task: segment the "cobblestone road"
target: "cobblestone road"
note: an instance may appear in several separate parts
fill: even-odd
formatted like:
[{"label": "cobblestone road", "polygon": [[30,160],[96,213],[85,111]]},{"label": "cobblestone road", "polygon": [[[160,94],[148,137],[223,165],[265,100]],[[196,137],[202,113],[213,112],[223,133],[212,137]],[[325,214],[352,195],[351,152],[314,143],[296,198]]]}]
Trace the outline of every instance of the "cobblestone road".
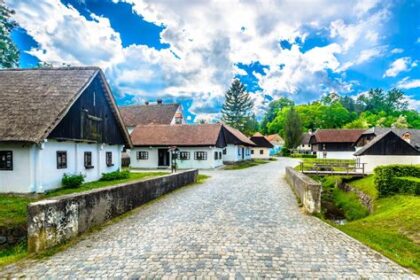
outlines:
[{"label": "cobblestone road", "polygon": [[283,160],[239,171],[210,171],[212,177],[204,184],[183,188],[138,209],[129,217],[89,236],[71,248],[39,262],[28,262],[22,267],[13,266],[2,272],[3,276],[57,279],[96,278],[111,278],[188,279],[215,278],[219,279],[270,278],[366,278],[391,279],[416,277],[404,269],[316,218],[302,214],[296,204],[296,200],[283,179],[285,165],[290,164],[290,160]]}]

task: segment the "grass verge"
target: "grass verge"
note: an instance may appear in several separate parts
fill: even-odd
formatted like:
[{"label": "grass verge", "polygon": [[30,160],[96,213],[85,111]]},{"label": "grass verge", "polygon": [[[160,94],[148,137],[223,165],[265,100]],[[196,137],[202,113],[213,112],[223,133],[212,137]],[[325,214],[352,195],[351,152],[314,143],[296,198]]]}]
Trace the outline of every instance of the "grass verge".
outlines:
[{"label": "grass verge", "polygon": [[369,196],[375,201],[378,197],[378,191],[375,186],[374,181],[374,175],[370,175],[363,178],[354,180],[349,182],[348,184],[353,187],[363,192]]},{"label": "grass verge", "polygon": [[236,170],[243,169],[256,166],[261,164],[265,164],[269,162],[268,160],[256,159],[252,159],[254,160],[250,160],[238,162],[234,164],[228,165],[227,165],[222,169],[227,170]]}]

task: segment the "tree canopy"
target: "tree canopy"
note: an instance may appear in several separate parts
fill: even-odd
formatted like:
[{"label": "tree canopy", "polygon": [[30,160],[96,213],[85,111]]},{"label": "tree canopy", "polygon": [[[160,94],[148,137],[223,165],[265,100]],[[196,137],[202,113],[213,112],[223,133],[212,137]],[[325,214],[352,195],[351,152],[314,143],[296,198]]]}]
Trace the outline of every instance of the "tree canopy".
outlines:
[{"label": "tree canopy", "polygon": [[18,66],[19,57],[19,53],[18,49],[12,40],[11,35],[11,31],[17,26],[16,22],[10,19],[14,12],[6,7],[4,1],[0,1],[0,68],[10,68]]}]

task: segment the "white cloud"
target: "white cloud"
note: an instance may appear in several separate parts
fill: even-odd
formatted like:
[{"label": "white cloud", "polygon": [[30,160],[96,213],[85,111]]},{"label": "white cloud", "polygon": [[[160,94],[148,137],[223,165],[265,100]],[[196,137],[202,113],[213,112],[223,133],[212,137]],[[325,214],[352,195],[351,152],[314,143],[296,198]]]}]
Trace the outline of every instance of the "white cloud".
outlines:
[{"label": "white cloud", "polygon": [[407,77],[397,83],[397,87],[400,88],[405,89],[420,88],[420,79],[413,79],[411,80]]},{"label": "white cloud", "polygon": [[413,60],[409,57],[405,57],[397,59],[395,61],[391,63],[390,67],[386,70],[383,76],[384,77],[396,77],[399,73],[408,71],[412,68],[418,65],[416,64],[418,63],[411,61]]},{"label": "white cloud", "polygon": [[[170,49],[157,50],[146,46],[133,45],[123,48],[119,32],[113,30],[107,18],[93,15],[94,20],[88,20],[73,8],[64,5],[58,0],[25,0],[19,1],[7,0],[9,5],[16,11],[16,20],[41,46],[29,52],[41,60],[55,64],[68,63],[74,65],[87,65],[94,64],[103,67],[110,82],[122,94],[129,93],[139,96],[138,101],[158,96],[179,98],[192,97],[194,101],[191,110],[196,113],[203,113],[216,116],[215,108],[220,108],[224,93],[235,74],[245,75],[244,71],[234,65],[240,62],[246,64],[259,61],[263,65],[268,66],[264,75],[256,74],[261,91],[252,95],[256,104],[255,112],[260,112],[265,105],[264,94],[276,98],[284,94],[321,94],[323,90],[351,91],[351,84],[338,79],[333,80],[328,76],[327,71],[339,73],[352,66],[363,63],[380,55],[383,50],[380,43],[383,23],[387,13],[385,8],[380,8],[377,0],[341,1],[313,0],[303,3],[294,0],[278,1],[252,1],[248,0],[210,1],[205,0],[187,1],[153,0],[119,0],[133,4],[133,11],[148,21],[165,27],[161,34],[161,42],[170,44]],[[307,26],[321,30],[329,30],[333,42],[323,47],[316,47],[304,52],[294,43],[297,37],[304,42],[308,35]],[[293,44],[291,50],[281,49],[279,40],[287,40]]]},{"label": "white cloud", "polygon": [[405,51],[401,48],[395,48],[391,50],[391,53],[394,54],[398,54],[403,52]]}]

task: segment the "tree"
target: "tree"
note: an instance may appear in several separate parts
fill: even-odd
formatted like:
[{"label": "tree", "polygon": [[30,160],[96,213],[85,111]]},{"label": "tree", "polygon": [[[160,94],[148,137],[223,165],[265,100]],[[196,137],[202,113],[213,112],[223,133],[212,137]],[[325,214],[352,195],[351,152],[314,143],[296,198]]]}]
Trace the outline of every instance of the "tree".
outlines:
[{"label": "tree", "polygon": [[408,128],[408,125],[406,117],[402,115],[400,115],[397,119],[392,125],[392,127],[399,128]]},{"label": "tree", "polygon": [[245,135],[250,136],[251,136],[256,133],[259,129],[260,127],[255,115],[254,113],[251,117],[248,117],[245,123],[243,131]]},{"label": "tree", "polygon": [[7,8],[3,1],[0,1],[0,68],[12,68],[18,66],[19,57],[19,53],[18,49],[14,43],[11,38],[11,31],[17,26],[16,22],[9,18],[14,14],[14,11]]},{"label": "tree", "polygon": [[286,97],[282,97],[277,100],[271,101],[269,104],[267,112],[265,114],[261,124],[261,129],[264,134],[270,133],[269,129],[268,128],[268,124],[273,121],[276,117],[279,111],[286,107],[290,107],[294,105],[294,102],[290,99]]},{"label": "tree", "polygon": [[300,145],[302,138],[303,133],[303,129],[301,121],[299,115],[295,109],[293,105],[288,112],[285,121],[284,128],[284,132],[283,134],[285,142],[285,147],[288,149],[293,149]]},{"label": "tree", "polygon": [[222,121],[229,125],[242,131],[244,128],[246,123],[251,116],[253,105],[251,98],[247,92],[245,86],[236,78],[229,89],[225,95],[225,102],[222,108]]},{"label": "tree", "polygon": [[387,114],[391,114],[397,112],[407,109],[408,105],[407,101],[404,97],[404,93],[400,90],[395,88],[387,92],[381,89],[377,88],[378,89],[371,89],[365,94],[358,96],[358,103],[363,105],[365,111],[369,111],[373,113],[378,113],[383,111]]}]

